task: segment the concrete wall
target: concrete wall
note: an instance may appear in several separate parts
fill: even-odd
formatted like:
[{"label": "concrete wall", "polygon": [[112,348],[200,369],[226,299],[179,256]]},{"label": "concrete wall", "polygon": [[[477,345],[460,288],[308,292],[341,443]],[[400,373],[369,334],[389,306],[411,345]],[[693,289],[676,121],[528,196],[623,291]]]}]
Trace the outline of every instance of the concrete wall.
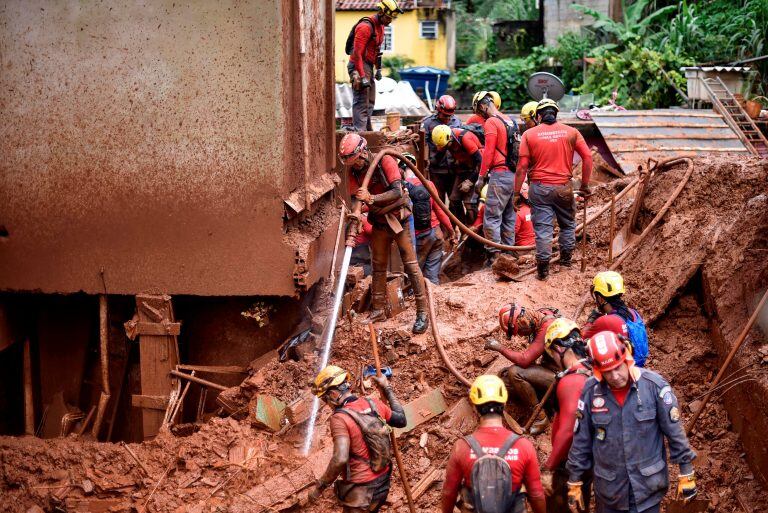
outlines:
[{"label": "concrete wall", "polygon": [[576,4],[580,4],[608,15],[610,0],[543,0],[544,16],[544,36],[546,45],[551,46],[556,44],[558,36],[569,31],[573,31],[578,32],[582,26],[589,25],[594,22],[593,18],[573,9],[571,5]]},{"label": "concrete wall", "polygon": [[[0,236],[0,290],[29,290],[45,292],[102,292],[101,269],[109,293],[158,292],[201,295],[291,295],[294,291],[292,277],[295,248],[283,242],[283,198],[309,180],[333,168],[333,95],[319,93],[332,84],[332,0],[285,0],[154,2],[3,1],[0,12],[0,224],[8,233]],[[307,89],[306,76],[317,91],[308,102],[297,101]],[[300,40],[298,26],[306,27]]]}]

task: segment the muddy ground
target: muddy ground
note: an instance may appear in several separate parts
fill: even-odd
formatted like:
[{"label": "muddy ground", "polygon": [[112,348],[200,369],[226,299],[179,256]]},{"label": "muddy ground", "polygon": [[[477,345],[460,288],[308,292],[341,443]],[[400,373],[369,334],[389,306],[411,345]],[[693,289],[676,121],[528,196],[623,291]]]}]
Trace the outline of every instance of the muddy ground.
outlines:
[{"label": "muddy ground", "polygon": [[[314,512],[337,511],[330,489],[314,506],[302,505],[301,494],[290,494],[322,471],[328,459],[327,409],[321,410],[309,459],[300,455],[306,425],[288,426],[275,434],[253,427],[249,418],[213,417],[190,436],[180,437],[167,433],[150,442],[129,445],[96,443],[73,435],[66,439],[0,438],[0,511],[22,512],[38,507],[46,511],[150,511],[163,512],[264,511],[291,508]],[[767,286],[768,165],[757,160],[697,159],[692,179],[659,226],[620,268],[626,279],[629,301],[652,321],[650,367],[662,373],[676,389],[686,421],[732,342],[755,306],[755,296]],[[709,512],[768,512],[768,496],[764,476],[758,474],[766,444],[759,445],[768,417],[768,338],[755,328],[731,368],[748,376],[719,391],[699,421],[691,440],[699,456],[696,465],[701,496],[709,500]],[[490,270],[477,271],[434,289],[439,327],[451,360],[469,378],[502,365],[481,348],[488,335],[503,340],[496,321],[499,305],[514,298],[532,306],[554,305],[570,316],[588,289],[592,274],[607,267],[608,213],[591,226],[587,271],[554,267],[551,279],[543,284],[530,277],[520,283],[500,281]],[[414,315],[412,309],[380,325],[382,358],[394,371],[392,381],[396,394],[406,402],[438,387],[450,408],[465,396],[466,388],[447,371],[429,334],[407,337]],[[412,485],[434,468],[441,468],[455,439],[472,430],[474,418],[446,412],[398,438]],[[257,394],[272,394],[287,403],[302,396],[317,364],[312,354],[299,361],[271,362],[254,373],[230,395],[247,404]],[[346,318],[338,327],[331,362],[351,370],[358,378],[362,365],[372,363],[367,327]],[[686,171],[683,165],[655,176],[641,213],[641,224],[649,222]],[[435,511],[440,497],[438,482],[416,501],[420,511]],[[407,512],[398,476],[394,478],[388,511]],[[592,202],[594,210],[628,181],[622,180],[601,186]],[[550,448],[548,432],[534,439],[542,462]],[[628,201],[619,204],[618,225],[628,216]],[[507,344],[522,349],[524,340],[512,340]],[[520,412],[518,422],[526,421],[525,412]]]}]

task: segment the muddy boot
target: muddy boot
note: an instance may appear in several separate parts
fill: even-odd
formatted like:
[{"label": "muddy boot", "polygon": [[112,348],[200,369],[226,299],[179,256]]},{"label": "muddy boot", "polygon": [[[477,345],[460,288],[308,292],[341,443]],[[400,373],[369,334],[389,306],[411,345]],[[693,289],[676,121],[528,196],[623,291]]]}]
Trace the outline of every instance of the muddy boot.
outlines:
[{"label": "muddy boot", "polygon": [[549,273],[549,261],[537,261],[537,279],[541,281],[546,281],[548,277]]},{"label": "muddy boot", "polygon": [[563,267],[572,268],[572,251],[568,251],[562,250],[560,253],[559,265]]},{"label": "muddy boot", "polygon": [[498,257],[500,252],[498,251],[488,251],[487,254],[486,259],[484,263],[484,267],[489,268],[493,266],[493,265],[496,261]]},{"label": "muddy boot", "polygon": [[387,271],[373,271],[372,276],[371,290],[372,292],[371,310],[369,314],[369,322],[380,322],[386,320],[386,287]]},{"label": "muddy boot", "polygon": [[536,420],[531,427],[529,432],[533,436],[544,433],[548,427],[550,423],[548,418],[543,410],[539,412],[539,414]]},{"label": "muddy boot", "polygon": [[429,320],[428,316],[426,312],[417,312],[416,319],[412,328],[412,332],[415,334],[421,334],[426,332],[429,326]]}]

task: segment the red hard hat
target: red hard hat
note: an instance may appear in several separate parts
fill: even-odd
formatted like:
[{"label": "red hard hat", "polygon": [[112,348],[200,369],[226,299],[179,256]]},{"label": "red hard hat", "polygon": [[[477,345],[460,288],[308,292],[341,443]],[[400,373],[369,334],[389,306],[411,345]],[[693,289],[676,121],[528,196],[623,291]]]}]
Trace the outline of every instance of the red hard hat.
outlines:
[{"label": "red hard hat", "polygon": [[448,95],[442,95],[437,101],[435,105],[437,112],[442,114],[451,115],[455,113],[456,107],[456,101],[452,96]]},{"label": "red hard hat", "polygon": [[499,323],[501,327],[506,333],[508,339],[518,334],[518,321],[525,312],[525,307],[513,303],[502,306],[499,312]]},{"label": "red hard hat", "polygon": [[367,141],[363,137],[356,133],[347,133],[340,142],[338,154],[341,161],[346,165],[350,165],[354,163],[364,151],[367,147]]},{"label": "red hard hat", "polygon": [[588,340],[588,349],[591,360],[592,360],[593,370],[601,372],[609,371],[618,367],[623,363],[627,361],[628,353],[627,349],[625,345],[614,332],[608,331],[603,331],[596,334]]}]

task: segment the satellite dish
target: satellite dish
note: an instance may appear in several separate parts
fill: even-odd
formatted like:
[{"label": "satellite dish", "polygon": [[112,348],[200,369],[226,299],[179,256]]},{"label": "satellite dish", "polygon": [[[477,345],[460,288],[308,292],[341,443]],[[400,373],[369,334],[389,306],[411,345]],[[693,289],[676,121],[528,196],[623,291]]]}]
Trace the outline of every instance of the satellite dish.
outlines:
[{"label": "satellite dish", "polygon": [[558,102],[565,94],[565,87],[561,79],[555,75],[547,72],[538,72],[531,75],[528,80],[527,87],[529,93],[535,100],[539,101],[545,98],[551,99]]}]

